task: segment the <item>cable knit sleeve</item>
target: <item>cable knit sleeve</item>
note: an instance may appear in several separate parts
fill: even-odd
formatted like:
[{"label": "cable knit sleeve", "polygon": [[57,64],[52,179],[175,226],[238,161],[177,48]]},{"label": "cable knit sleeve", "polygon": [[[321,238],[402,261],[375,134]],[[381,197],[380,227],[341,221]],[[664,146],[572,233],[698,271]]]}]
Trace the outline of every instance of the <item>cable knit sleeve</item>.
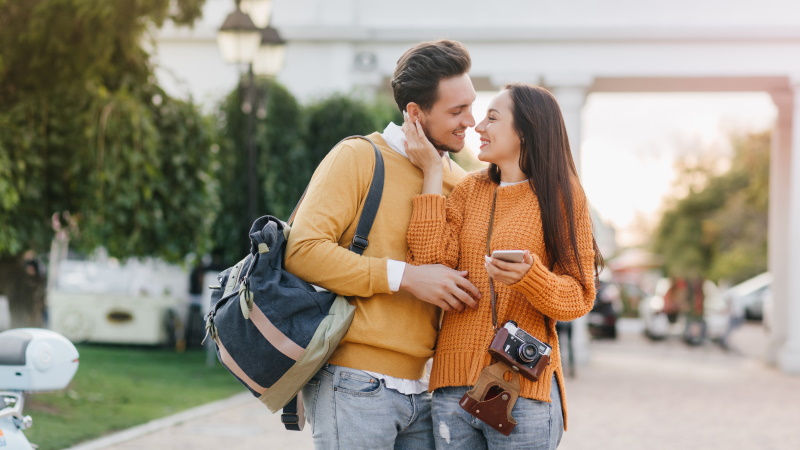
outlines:
[{"label": "cable knit sleeve", "polygon": [[565,268],[558,266],[552,271],[543,264],[540,256],[535,256],[533,265],[521,280],[509,287],[524,294],[534,307],[547,316],[560,321],[573,320],[586,314],[592,309],[596,292],[594,277],[594,261],[595,255],[591,219],[586,199],[581,189],[576,189],[574,198],[575,202],[576,238],[579,256],[583,270],[583,277],[576,261],[570,260]]},{"label": "cable knit sleeve", "polygon": [[462,224],[463,186],[459,183],[448,198],[439,195],[425,194],[415,196],[412,200],[412,215],[407,234],[408,247],[407,262],[414,265],[435,264],[442,264],[452,268],[457,266],[459,258],[459,244],[458,240]]}]

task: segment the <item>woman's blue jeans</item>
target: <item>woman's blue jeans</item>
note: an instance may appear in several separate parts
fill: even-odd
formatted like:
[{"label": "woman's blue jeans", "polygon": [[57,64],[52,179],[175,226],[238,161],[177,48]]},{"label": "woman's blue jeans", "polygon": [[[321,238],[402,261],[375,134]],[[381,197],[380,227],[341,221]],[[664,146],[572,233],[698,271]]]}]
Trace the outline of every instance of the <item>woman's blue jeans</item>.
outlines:
[{"label": "woman's blue jeans", "polygon": [[433,394],[432,417],[436,449],[520,449],[555,450],[559,444],[563,434],[563,419],[558,384],[553,378],[550,403],[519,397],[511,412],[517,424],[509,436],[505,436],[461,408],[459,401],[471,387],[465,386],[439,388]]}]

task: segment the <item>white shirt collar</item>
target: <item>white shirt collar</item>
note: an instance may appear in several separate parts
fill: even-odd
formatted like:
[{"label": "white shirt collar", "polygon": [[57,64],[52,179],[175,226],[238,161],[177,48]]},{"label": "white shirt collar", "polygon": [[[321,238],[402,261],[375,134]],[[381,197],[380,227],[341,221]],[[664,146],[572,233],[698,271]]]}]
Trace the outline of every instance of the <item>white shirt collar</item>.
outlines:
[{"label": "white shirt collar", "polygon": [[[392,149],[406,157],[408,157],[405,148],[406,137],[401,127],[391,122],[390,122],[381,135],[381,136]],[[449,169],[452,171],[452,161],[449,152],[445,152],[446,156],[447,156]]]},{"label": "white shirt collar", "polygon": [[393,150],[407,157],[405,150],[406,137],[401,127],[391,122],[390,122],[381,135],[381,136]]}]

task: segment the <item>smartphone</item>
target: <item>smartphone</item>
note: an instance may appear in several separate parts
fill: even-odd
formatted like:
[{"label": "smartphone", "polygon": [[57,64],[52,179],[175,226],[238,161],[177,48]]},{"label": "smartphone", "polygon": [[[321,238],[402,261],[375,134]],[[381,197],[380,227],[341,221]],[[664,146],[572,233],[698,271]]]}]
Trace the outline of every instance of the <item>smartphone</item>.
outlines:
[{"label": "smartphone", "polygon": [[409,121],[410,119],[408,114],[407,111],[403,111],[403,115],[404,121]]},{"label": "smartphone", "polygon": [[523,250],[496,250],[492,252],[492,258],[494,258],[508,262],[517,263],[523,262],[524,252]]}]

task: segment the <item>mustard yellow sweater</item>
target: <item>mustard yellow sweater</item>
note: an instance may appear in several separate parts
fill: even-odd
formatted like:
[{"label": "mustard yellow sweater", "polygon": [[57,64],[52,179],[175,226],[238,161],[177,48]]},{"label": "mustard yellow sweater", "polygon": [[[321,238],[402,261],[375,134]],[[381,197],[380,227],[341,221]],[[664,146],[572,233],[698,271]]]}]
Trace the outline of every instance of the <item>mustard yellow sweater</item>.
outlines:
[{"label": "mustard yellow sweater", "polygon": [[[422,191],[423,173],[409,162],[408,158],[391,149],[377,132],[368,136],[379,148],[384,159],[385,181],[381,202],[369,238],[369,245],[362,257],[348,250],[372,179],[375,159],[371,144],[361,139],[348,140],[334,148],[319,165],[314,174],[289,236],[285,258],[286,268],[304,280],[345,296],[352,296],[356,311],[352,325],[329,362],[333,364],[409,379],[418,379],[423,375],[425,362],[432,356],[440,319],[440,310],[404,292],[391,293],[387,277],[387,258],[405,262],[407,250],[406,236],[411,214],[411,198]],[[452,172],[445,163],[443,191],[448,193],[465,172],[454,163]]]},{"label": "mustard yellow sweater", "polygon": [[449,198],[435,195],[414,196],[412,221],[408,230],[409,262],[416,264],[440,263],[469,272],[468,278],[480,291],[482,296],[478,309],[445,313],[435,353],[429,390],[445,386],[474,386],[482,369],[493,363],[487,350],[493,337],[488,274],[483,266],[493,194],[497,189],[497,202],[491,242],[491,250],[528,249],[534,256],[534,263],[525,276],[511,287],[496,281],[498,327],[512,319],[524,330],[553,347],[550,364],[537,382],[521,378],[521,397],[550,402],[551,379],[554,373],[560,386],[566,427],[566,402],[557,333],[555,327],[556,322],[576,319],[591,310],[595,296],[592,231],[590,217],[583,192],[576,181],[574,193],[577,242],[584,273],[582,278],[576,263],[568,265],[567,270],[553,269],[546,256],[539,205],[536,197],[527,183],[500,187],[489,180],[485,171],[469,174],[455,187]]}]

